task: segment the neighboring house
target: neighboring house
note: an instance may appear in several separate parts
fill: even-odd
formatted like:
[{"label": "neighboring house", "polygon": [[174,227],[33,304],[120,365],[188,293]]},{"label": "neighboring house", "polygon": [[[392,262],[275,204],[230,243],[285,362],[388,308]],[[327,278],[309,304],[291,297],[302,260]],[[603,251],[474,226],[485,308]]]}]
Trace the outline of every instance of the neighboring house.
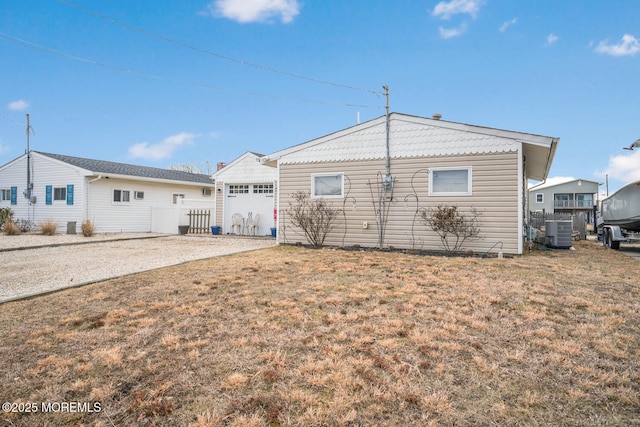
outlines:
[{"label": "neighboring house", "polygon": [[578,213],[584,213],[588,224],[593,224],[593,211],[600,183],[583,179],[570,179],[560,183],[541,183],[529,188],[529,209],[533,212],[560,213],[566,213],[574,215]]},{"label": "neighboring house", "polygon": [[[263,165],[260,161],[263,155],[251,152],[247,152],[229,164],[222,167],[213,175],[216,185],[216,214],[215,223],[221,226],[222,234],[235,233],[249,234],[250,231],[256,231],[256,235],[269,235],[274,224],[277,193],[277,170],[271,167]],[[232,218],[234,214],[239,214],[245,222],[232,229]],[[246,228],[250,213],[253,221],[258,220],[256,230],[250,230]]]},{"label": "neighboring house", "polygon": [[389,117],[389,138],[385,116],[274,153],[263,158],[263,163],[277,167],[279,191],[278,241],[282,243],[306,242],[303,233],[290,223],[287,213],[292,194],[299,190],[310,192],[312,197],[323,197],[342,212],[324,243],[329,245],[375,247],[389,247],[432,250],[442,249],[439,237],[420,222],[417,213],[441,205],[454,205],[464,212],[474,207],[480,214],[480,239],[466,242],[463,249],[481,253],[488,252],[523,253],[526,224],[528,220],[527,180],[543,180],[547,177],[559,139],[550,137],[439,120],[439,116],[428,118],[392,113]]},{"label": "neighboring house", "polygon": [[[149,232],[153,231],[177,233],[177,221],[185,221],[184,216],[180,218],[179,208],[183,199],[191,201],[200,208],[207,205],[214,210],[213,182],[210,176],[179,171],[82,158],[64,155],[32,151],[0,167],[0,188],[2,192],[0,207],[8,207],[13,210],[15,219],[32,220],[36,225],[43,220],[52,220],[58,223],[60,229],[75,221],[78,230],[84,220],[93,222],[96,232]],[[28,176],[32,187],[31,199],[26,199]],[[26,167],[29,162],[29,175]]]}]

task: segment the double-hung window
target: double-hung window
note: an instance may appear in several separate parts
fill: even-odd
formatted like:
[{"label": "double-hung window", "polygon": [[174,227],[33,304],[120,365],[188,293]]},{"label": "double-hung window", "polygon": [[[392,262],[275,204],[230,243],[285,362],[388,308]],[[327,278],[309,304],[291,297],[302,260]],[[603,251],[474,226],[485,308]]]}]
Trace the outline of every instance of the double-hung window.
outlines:
[{"label": "double-hung window", "polygon": [[130,190],[117,189],[113,189],[113,202],[116,203],[130,203]]},{"label": "double-hung window", "polygon": [[312,175],[312,197],[340,198],[344,196],[344,173],[324,173],[322,174],[316,174]]},{"label": "double-hung window", "polygon": [[11,190],[9,189],[1,189],[0,192],[1,192],[0,197],[0,201],[10,201],[11,199]]},{"label": "double-hung window", "polygon": [[445,168],[434,168],[430,169],[430,175],[429,196],[463,196],[472,194],[472,167],[447,167]]}]

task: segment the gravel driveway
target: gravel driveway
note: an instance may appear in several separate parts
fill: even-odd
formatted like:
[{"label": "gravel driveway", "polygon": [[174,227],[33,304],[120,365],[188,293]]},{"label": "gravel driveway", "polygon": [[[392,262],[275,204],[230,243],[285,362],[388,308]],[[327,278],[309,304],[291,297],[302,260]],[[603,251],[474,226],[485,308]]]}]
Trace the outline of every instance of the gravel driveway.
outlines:
[{"label": "gravel driveway", "polygon": [[202,259],[274,246],[277,242],[270,238],[250,238],[204,235],[199,236],[165,235],[146,234],[124,234],[95,236],[88,238],[78,235],[39,236],[41,235],[0,236],[0,265],[2,269],[0,276],[0,302],[4,302],[66,288],[95,282],[125,275]]}]

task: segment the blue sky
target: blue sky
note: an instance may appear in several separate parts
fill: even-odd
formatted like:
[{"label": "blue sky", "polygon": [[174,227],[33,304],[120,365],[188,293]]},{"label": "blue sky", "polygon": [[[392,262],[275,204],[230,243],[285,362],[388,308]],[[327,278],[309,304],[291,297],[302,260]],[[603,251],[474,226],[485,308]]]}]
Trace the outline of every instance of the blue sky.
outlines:
[{"label": "blue sky", "polygon": [[640,1],[565,0],[515,1],[501,0],[399,1],[363,0],[335,1],[301,0],[173,0],[149,2],[122,0],[3,0],[0,4],[0,165],[20,156],[26,148],[25,114],[29,114],[34,132],[29,139],[34,150],[160,167],[185,163],[206,168],[206,163],[229,162],[247,151],[268,153],[319,137],[384,114],[383,85],[389,85],[391,111],[428,117],[437,112],[446,120],[557,137],[561,139],[549,177],[574,177],[604,182],[608,174],[610,192],[632,180],[640,179],[640,150],[622,150],[640,137]]}]

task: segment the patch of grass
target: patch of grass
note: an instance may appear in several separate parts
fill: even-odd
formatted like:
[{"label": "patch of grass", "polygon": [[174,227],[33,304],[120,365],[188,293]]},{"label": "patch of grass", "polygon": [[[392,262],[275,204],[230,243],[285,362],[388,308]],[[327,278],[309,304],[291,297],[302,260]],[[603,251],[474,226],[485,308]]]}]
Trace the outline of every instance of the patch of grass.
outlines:
[{"label": "patch of grass", "polygon": [[539,252],[509,259],[446,258],[393,253],[359,252],[282,247],[201,261],[120,278],[22,301],[3,304],[0,313],[2,333],[0,367],[0,401],[100,401],[104,410],[98,413],[0,414],[0,423],[11,425],[178,425],[190,426],[341,425],[530,425],[551,426],[638,425],[640,406],[640,285],[640,263],[590,242],[576,242],[576,251]]}]

